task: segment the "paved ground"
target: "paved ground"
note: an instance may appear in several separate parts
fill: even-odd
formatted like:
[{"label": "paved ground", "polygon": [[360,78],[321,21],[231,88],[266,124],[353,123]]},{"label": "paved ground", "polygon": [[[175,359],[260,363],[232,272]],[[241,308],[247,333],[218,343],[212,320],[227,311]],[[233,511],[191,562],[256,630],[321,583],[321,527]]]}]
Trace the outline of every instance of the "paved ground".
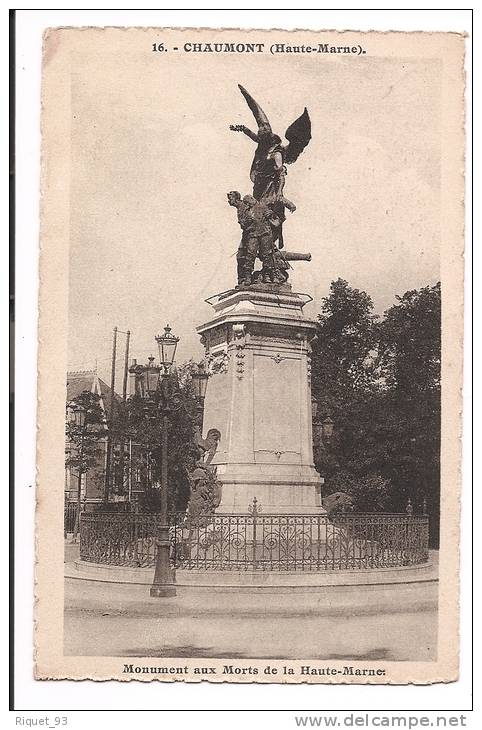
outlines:
[{"label": "paved ground", "polygon": [[431,582],[408,585],[331,588],[295,592],[220,591],[189,588],[179,589],[176,598],[150,599],[148,587],[101,583],[66,578],[65,587],[65,654],[72,655],[182,657],[281,658],[430,661],[435,659],[437,636],[437,583]]}]

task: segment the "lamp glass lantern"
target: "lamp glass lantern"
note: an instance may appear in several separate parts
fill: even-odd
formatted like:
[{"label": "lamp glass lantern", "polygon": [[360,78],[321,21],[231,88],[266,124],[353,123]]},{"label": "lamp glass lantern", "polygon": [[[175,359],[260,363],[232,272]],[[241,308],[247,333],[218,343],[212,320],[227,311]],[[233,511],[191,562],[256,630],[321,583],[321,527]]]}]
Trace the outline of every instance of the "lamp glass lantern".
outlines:
[{"label": "lamp glass lantern", "polygon": [[195,395],[196,399],[200,401],[204,400],[206,392],[209,375],[205,369],[204,363],[198,363],[196,371],[192,373],[192,381]]},{"label": "lamp glass lantern", "polygon": [[76,426],[83,428],[85,424],[86,414],[84,408],[76,404],[73,408],[73,414]]},{"label": "lamp glass lantern", "polygon": [[148,394],[156,391],[158,386],[159,378],[159,368],[154,365],[154,357],[151,355],[148,359],[148,364],[143,370],[142,374],[144,382],[144,389],[146,394]]},{"label": "lamp glass lantern", "polygon": [[333,434],[334,426],[334,422],[329,416],[323,420],[322,425],[322,430],[323,436],[329,439]]},{"label": "lamp glass lantern", "polygon": [[155,339],[158,345],[161,370],[164,374],[169,374],[174,360],[178,342],[180,339],[173,334],[171,328],[168,323],[164,328],[164,333],[161,335],[157,335]]}]

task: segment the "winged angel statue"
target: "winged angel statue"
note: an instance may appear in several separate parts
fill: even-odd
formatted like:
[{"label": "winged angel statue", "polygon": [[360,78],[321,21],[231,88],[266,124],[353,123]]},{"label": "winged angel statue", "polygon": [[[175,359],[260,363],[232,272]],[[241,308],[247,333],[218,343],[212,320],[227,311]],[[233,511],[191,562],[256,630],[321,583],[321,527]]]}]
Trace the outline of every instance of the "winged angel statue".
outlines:
[{"label": "winged angel statue", "polygon": [[[232,191],[228,196],[229,203],[238,208],[238,220],[243,230],[243,238],[247,239],[245,233],[252,233],[247,265],[241,267],[241,278],[243,283],[248,283],[250,269],[254,263],[253,253],[262,260],[264,270],[276,269],[280,251],[284,246],[282,225],[286,218],[285,210],[296,211],[295,205],[284,197],[284,189],[287,170],[286,165],[294,163],[311,140],[311,121],[307,110],[289,126],[285,133],[288,144],[284,146],[280,137],[273,133],[271,125],[264,111],[243,86],[238,85],[257,123],[258,131],[254,132],[243,125],[231,125],[230,129],[237,132],[242,132],[257,144],[250,172],[250,177],[253,184],[253,194],[242,199],[237,191]],[[253,247],[253,241],[256,237],[261,244]],[[243,240],[238,255],[238,265],[243,247]],[[268,231],[272,240],[267,242]],[[293,253],[293,257],[304,256]],[[272,254],[267,254],[269,248]]]}]

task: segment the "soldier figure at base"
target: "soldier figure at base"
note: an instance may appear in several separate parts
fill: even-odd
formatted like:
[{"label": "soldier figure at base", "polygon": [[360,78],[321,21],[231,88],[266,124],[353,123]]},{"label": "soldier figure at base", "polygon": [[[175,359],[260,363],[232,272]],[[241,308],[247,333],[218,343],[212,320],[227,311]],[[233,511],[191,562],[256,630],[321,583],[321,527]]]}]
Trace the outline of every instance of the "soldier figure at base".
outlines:
[{"label": "soldier figure at base", "polygon": [[286,270],[290,267],[275,245],[273,238],[273,229],[281,223],[276,217],[271,206],[263,202],[257,201],[252,195],[247,195],[242,198],[238,191],[231,191],[227,196],[230,205],[237,208],[238,214],[238,220],[243,232],[237,254],[238,274],[238,285],[250,285],[253,281],[253,274],[256,257],[262,261],[261,280],[266,283],[280,283],[286,281],[288,277]]}]

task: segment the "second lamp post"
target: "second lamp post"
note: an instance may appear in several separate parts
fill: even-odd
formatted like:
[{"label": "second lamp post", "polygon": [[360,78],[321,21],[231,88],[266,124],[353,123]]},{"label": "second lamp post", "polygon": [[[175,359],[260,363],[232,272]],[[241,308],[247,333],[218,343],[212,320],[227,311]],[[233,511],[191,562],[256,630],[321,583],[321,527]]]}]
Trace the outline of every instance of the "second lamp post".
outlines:
[{"label": "second lamp post", "polygon": [[[150,597],[168,597],[176,595],[175,579],[175,570],[170,563],[170,544],[168,498],[168,434],[170,413],[182,406],[182,402],[173,383],[171,371],[179,338],[174,335],[167,324],[163,334],[155,337],[159,351],[159,366],[154,366],[154,358],[150,357],[148,366],[134,366],[133,371],[141,381],[141,394],[146,400],[146,412],[151,414],[155,408],[160,416],[161,445],[160,506],[158,536],[156,540],[155,571],[153,583],[150,590]],[[208,375],[201,363],[192,375],[193,384],[198,407],[201,411],[207,384]]]},{"label": "second lamp post", "polygon": [[170,546],[168,500],[168,440],[169,414],[172,408],[176,406],[173,392],[171,371],[179,338],[172,334],[170,326],[166,325],[163,335],[157,335],[156,340],[159,350],[160,371],[157,386],[157,405],[161,421],[161,493],[158,538],[156,542],[156,552],[154,580],[150,590],[150,597],[167,597],[176,595],[175,578],[175,569],[171,568],[170,561]]}]

